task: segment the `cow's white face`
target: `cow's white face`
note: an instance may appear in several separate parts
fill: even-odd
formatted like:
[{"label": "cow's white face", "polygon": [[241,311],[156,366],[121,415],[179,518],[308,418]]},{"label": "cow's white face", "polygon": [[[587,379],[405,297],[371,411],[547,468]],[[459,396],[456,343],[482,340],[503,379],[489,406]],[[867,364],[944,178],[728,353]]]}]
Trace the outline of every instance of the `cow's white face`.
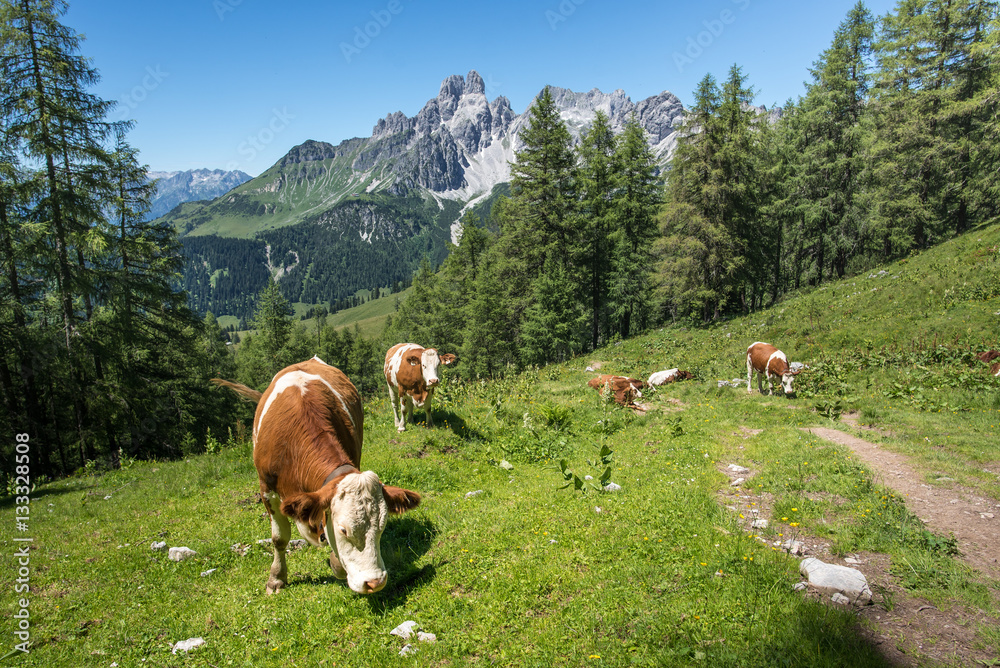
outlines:
[{"label": "cow's white face", "polygon": [[348,585],[355,593],[370,594],[381,590],[386,584],[387,574],[380,550],[380,539],[387,522],[389,511],[378,476],[371,471],[346,475],[338,486],[337,491],[330,503],[330,520],[326,528],[327,537],[336,553],[344,573],[335,570],[338,577],[346,577]]},{"label": "cow's white face", "polygon": [[436,349],[425,349],[421,356],[421,362],[422,374],[424,381],[429,388],[435,386],[439,383],[439,379],[437,372],[440,362],[440,358]]},{"label": "cow's white face", "polygon": [[795,372],[787,372],[781,375],[781,380],[783,389],[786,394],[793,394],[792,382],[795,376]]}]

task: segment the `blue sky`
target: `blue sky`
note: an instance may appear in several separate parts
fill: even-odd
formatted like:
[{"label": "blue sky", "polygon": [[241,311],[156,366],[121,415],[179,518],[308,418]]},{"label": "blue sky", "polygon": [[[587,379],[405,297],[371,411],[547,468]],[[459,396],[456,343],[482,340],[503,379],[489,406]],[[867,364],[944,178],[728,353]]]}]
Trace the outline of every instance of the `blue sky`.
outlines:
[{"label": "blue sky", "polygon": [[[699,2],[633,2],[629,0],[555,0],[479,3],[421,0],[385,0],[270,2],[259,0],[177,0],[151,3],[120,0],[72,0],[63,22],[86,37],[81,49],[103,76],[95,93],[121,103],[111,117],[136,120],[130,140],[151,169],[169,171],[196,168],[236,168],[257,176],[297,144],[311,138],[336,144],[350,137],[369,136],[374,122],[397,109],[412,117],[437,91],[445,76],[477,70],[485,80],[489,99],[504,94],[519,114],[546,84],[579,91],[623,89],[634,102],[668,89],[688,105],[698,81],[708,72],[722,80],[733,63],[739,63],[757,92],[756,103],[771,106],[803,93],[808,71],[856,0],[829,0],[819,3],[788,0],[703,0]],[[877,17],[892,10],[896,0],[869,0],[866,4]]]}]

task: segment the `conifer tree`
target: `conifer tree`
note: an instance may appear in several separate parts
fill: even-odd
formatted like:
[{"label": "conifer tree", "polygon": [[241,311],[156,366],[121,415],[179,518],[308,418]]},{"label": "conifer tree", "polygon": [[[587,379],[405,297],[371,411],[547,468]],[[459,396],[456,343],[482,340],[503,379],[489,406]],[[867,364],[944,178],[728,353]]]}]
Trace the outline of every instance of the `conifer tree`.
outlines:
[{"label": "conifer tree", "polygon": [[616,140],[606,114],[598,109],[592,126],[583,134],[577,151],[580,163],[579,176],[580,211],[582,221],[582,264],[586,269],[586,275],[581,278],[581,287],[585,287],[590,315],[591,347],[596,349],[603,335],[607,336],[609,329],[608,303],[609,297],[609,274],[612,258],[612,199],[615,193],[614,181],[616,170],[615,158]]},{"label": "conifer tree", "polygon": [[622,337],[627,337],[645,327],[650,316],[651,293],[650,268],[652,257],[652,243],[657,233],[656,215],[662,202],[662,195],[656,160],[648,144],[645,131],[633,115],[617,141],[614,155],[615,173],[611,210],[613,248],[611,293],[614,304],[615,331]]}]

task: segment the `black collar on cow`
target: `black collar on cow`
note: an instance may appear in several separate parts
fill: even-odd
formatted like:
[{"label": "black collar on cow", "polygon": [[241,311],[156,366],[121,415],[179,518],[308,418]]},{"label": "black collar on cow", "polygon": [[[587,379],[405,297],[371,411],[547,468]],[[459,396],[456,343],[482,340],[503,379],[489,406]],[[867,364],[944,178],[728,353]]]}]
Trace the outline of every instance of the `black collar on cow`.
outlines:
[{"label": "black collar on cow", "polygon": [[352,472],[360,472],[352,463],[347,463],[338,467],[331,472],[322,483],[321,487],[324,486],[332,480],[340,476],[342,476]]}]

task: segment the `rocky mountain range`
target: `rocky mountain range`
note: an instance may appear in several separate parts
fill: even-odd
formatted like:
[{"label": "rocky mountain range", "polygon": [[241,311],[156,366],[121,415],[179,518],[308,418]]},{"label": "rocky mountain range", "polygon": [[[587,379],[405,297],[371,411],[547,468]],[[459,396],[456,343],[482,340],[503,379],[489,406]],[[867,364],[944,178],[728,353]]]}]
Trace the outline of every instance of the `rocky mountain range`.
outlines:
[{"label": "rocky mountain range", "polygon": [[[474,70],[465,76],[453,75],[442,81],[437,97],[431,98],[413,118],[397,111],[377,121],[370,137],[348,139],[336,145],[313,139],[295,147],[267,171],[210,204],[185,209],[170,216],[182,233],[248,237],[265,230],[303,222],[349,198],[379,192],[396,196],[419,196],[462,202],[462,210],[488,199],[496,186],[510,181],[510,165],[521,148],[520,131],[529,120],[528,109],[516,114],[506,96],[488,99],[483,78]],[[647,133],[650,146],[664,165],[669,161],[677,144],[677,129],[685,114],[679,98],[667,91],[634,103],[623,90],[578,93],[565,88],[549,87],[562,116],[575,140],[592,122],[598,109],[605,112],[618,133],[633,113]]]},{"label": "rocky mountain range", "polygon": [[[274,277],[290,302],[333,304],[360,289],[408,281],[424,256],[436,264],[447,255],[448,241],[456,241],[457,222],[467,209],[485,210],[501,194],[509,191],[510,165],[523,145],[519,134],[531,118],[528,109],[516,114],[506,96],[488,97],[483,78],[473,70],[465,76],[449,76],[413,118],[398,111],[376,121],[370,137],[347,139],[336,145],[312,139],[294,147],[268,170],[212,200],[183,203],[165,216],[180,232],[190,261],[183,280],[197,309],[245,316],[252,305],[243,298],[260,290],[268,274]],[[664,167],[673,155],[685,110],[677,97],[667,91],[634,103],[623,90],[578,92],[552,86],[549,90],[574,140],[591,125],[599,109],[608,116],[613,131],[620,132],[633,114],[648,134],[649,145]]]},{"label": "rocky mountain range", "polygon": [[179,204],[197,200],[213,200],[237,186],[250,180],[251,176],[239,170],[232,171],[201,169],[167,172],[151,171],[147,173],[151,180],[158,180],[156,196],[152,199],[150,212],[146,215],[148,219],[155,219],[167,213]]}]

